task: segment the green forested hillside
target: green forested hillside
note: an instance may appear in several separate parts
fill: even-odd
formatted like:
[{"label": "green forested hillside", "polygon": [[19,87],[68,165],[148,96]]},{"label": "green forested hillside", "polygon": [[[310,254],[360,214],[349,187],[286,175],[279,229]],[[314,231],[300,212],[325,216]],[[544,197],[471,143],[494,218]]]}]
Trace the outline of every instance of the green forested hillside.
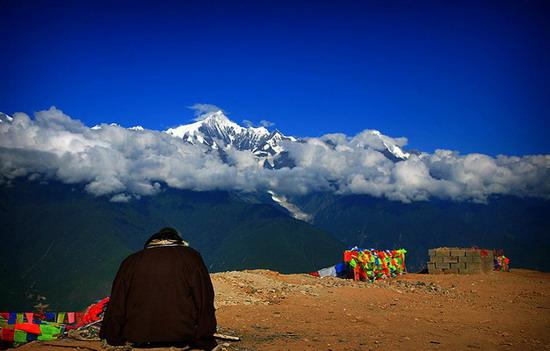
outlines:
[{"label": "green forested hillside", "polygon": [[111,281],[121,260],[130,253],[140,249],[147,237],[163,226],[174,226],[183,233],[183,237],[202,253],[210,271],[256,268],[267,268],[285,272],[307,272],[330,265],[340,259],[343,245],[325,232],[306,223],[295,220],[269,204],[251,204],[225,192],[197,192],[169,190],[152,197],[146,197],[126,203],[113,203],[104,198],[95,198],[85,193],[80,186],[71,186],[55,183],[44,185],[30,182],[17,182],[13,187],[0,187],[0,238],[2,242],[0,250],[0,310],[29,309],[38,294],[48,297],[47,301],[54,309],[77,309],[109,293]]},{"label": "green forested hillside", "polygon": [[329,232],[349,246],[356,245],[364,247],[385,248],[397,248],[402,247],[408,249],[407,264],[410,271],[420,270],[425,266],[428,248],[443,246],[459,246],[503,249],[505,254],[511,258],[513,267],[521,267],[549,271],[550,265],[547,254],[550,249],[550,201],[515,197],[493,197],[485,204],[436,200],[404,203],[366,196],[335,196],[331,194],[315,194],[300,199],[300,206],[311,213],[315,213],[314,224]]},{"label": "green forested hillside", "polygon": [[265,268],[287,273],[312,271],[340,262],[345,246],[375,247],[380,249],[407,248],[407,267],[412,272],[422,269],[426,261],[428,248],[442,246],[474,246],[503,249],[512,260],[512,267],[523,267],[549,271],[550,265],[545,254],[550,248],[550,201],[509,197],[492,198],[487,204],[435,200],[407,204],[366,196],[340,196],[318,193],[291,200],[314,217],[313,225],[290,218],[286,212],[261,194],[239,194],[224,192],[197,192],[168,189],[157,195],[120,203],[109,202],[107,198],[96,198],[85,193],[80,185],[71,186],[53,182],[46,185],[20,181],[0,189],[0,310],[29,309],[39,294],[47,297],[47,301],[54,309],[79,309],[94,300],[108,294],[113,277],[122,259],[129,254],[142,248],[144,241],[162,226],[175,226],[192,245],[200,251],[211,272],[252,268]]}]

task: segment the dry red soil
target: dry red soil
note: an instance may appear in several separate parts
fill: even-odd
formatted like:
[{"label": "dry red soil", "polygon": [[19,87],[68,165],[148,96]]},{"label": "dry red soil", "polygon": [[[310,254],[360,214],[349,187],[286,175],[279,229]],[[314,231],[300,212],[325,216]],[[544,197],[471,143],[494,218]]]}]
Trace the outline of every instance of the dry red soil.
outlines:
[{"label": "dry red soil", "polygon": [[[519,269],[508,272],[496,272],[478,275],[431,275],[407,274],[397,278],[373,283],[356,282],[334,278],[317,278],[305,275],[286,275],[261,270],[212,274],[216,293],[217,317],[221,333],[241,336],[242,341],[227,344],[220,349],[229,350],[421,350],[550,350],[550,274]],[[57,351],[70,350],[101,350],[101,343],[60,340],[48,344],[36,342],[17,348],[22,351],[31,350]]]}]

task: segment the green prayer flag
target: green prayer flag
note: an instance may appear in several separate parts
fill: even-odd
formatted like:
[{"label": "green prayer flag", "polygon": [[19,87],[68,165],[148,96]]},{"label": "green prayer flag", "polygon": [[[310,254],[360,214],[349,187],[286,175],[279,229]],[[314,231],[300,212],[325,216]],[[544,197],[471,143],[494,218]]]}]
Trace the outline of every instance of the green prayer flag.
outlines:
[{"label": "green prayer flag", "polygon": [[44,335],[53,335],[60,334],[61,332],[61,328],[53,325],[45,324],[41,324],[40,326],[41,334]]},{"label": "green prayer flag", "polygon": [[43,335],[39,335],[37,338],[37,340],[42,341],[49,341],[54,340],[57,338],[54,336],[49,334],[45,334]]},{"label": "green prayer flag", "polygon": [[19,330],[15,330],[14,333],[14,342],[19,343],[26,343],[27,341],[27,334],[25,331]]}]

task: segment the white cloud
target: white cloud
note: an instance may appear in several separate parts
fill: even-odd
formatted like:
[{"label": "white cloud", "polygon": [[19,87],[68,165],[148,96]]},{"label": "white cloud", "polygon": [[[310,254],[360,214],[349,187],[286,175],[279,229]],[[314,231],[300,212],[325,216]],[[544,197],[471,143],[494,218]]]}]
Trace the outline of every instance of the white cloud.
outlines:
[{"label": "white cloud", "polygon": [[135,196],[124,193],[120,193],[122,194],[118,194],[111,197],[110,200],[112,202],[126,203],[131,201],[134,197]]},{"label": "white cloud", "polygon": [[308,138],[300,142],[281,142],[296,166],[273,170],[263,168],[252,153],[231,148],[226,149],[227,162],[223,162],[217,153],[209,153],[205,147],[190,145],[159,131],[126,129],[116,125],[103,125],[97,129],[89,128],[55,108],[35,113],[34,120],[22,113],[15,113],[12,121],[0,124],[0,184],[9,184],[11,179],[24,176],[35,180],[55,179],[70,184],[83,183],[87,191],[98,196],[109,196],[111,202],[124,202],[141,195],[155,195],[163,185],[180,189],[207,190],[274,191],[282,196],[303,194],[314,191],[331,191],[341,194],[366,194],[404,202],[419,201],[435,198],[484,202],[492,195],[501,194],[550,198],[550,155],[537,155],[518,157],[501,156],[493,157],[481,154],[462,155],[455,151],[438,150],[432,154],[411,155],[406,161],[394,162],[386,157],[384,143],[406,146],[406,138],[392,138],[373,131],[365,131],[351,138],[343,134],[330,134],[317,138]]},{"label": "white cloud", "polygon": [[255,123],[249,120],[246,119],[241,122],[247,127],[260,127],[269,128],[275,125],[275,123],[266,120],[262,120],[258,123],[260,124],[255,124]]},{"label": "white cloud", "polygon": [[248,120],[244,119],[246,120],[242,120],[242,123],[247,127],[254,127],[254,123],[252,121]]},{"label": "white cloud", "polygon": [[225,112],[223,109],[215,105],[211,104],[196,103],[191,106],[188,107],[194,111],[195,116],[194,120],[197,121],[204,119],[209,113],[217,112],[220,111]]},{"label": "white cloud", "polygon": [[260,123],[260,125],[266,128],[267,128],[271,127],[275,125],[276,124],[272,122],[267,120],[261,120]]}]

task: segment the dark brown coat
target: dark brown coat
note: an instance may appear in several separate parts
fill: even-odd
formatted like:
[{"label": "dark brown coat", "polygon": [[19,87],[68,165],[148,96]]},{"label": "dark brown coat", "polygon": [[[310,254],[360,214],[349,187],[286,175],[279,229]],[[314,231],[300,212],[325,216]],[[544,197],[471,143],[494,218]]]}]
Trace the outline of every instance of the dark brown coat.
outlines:
[{"label": "dark brown coat", "polygon": [[110,302],[106,311],[100,332],[100,337],[112,345],[120,345],[126,342],[142,343],[153,342],[185,342],[198,347],[208,349],[216,345],[213,336],[216,330],[213,287],[206,267],[199,253],[192,248],[181,246],[148,248],[131,255],[122,262],[113,284]]}]

